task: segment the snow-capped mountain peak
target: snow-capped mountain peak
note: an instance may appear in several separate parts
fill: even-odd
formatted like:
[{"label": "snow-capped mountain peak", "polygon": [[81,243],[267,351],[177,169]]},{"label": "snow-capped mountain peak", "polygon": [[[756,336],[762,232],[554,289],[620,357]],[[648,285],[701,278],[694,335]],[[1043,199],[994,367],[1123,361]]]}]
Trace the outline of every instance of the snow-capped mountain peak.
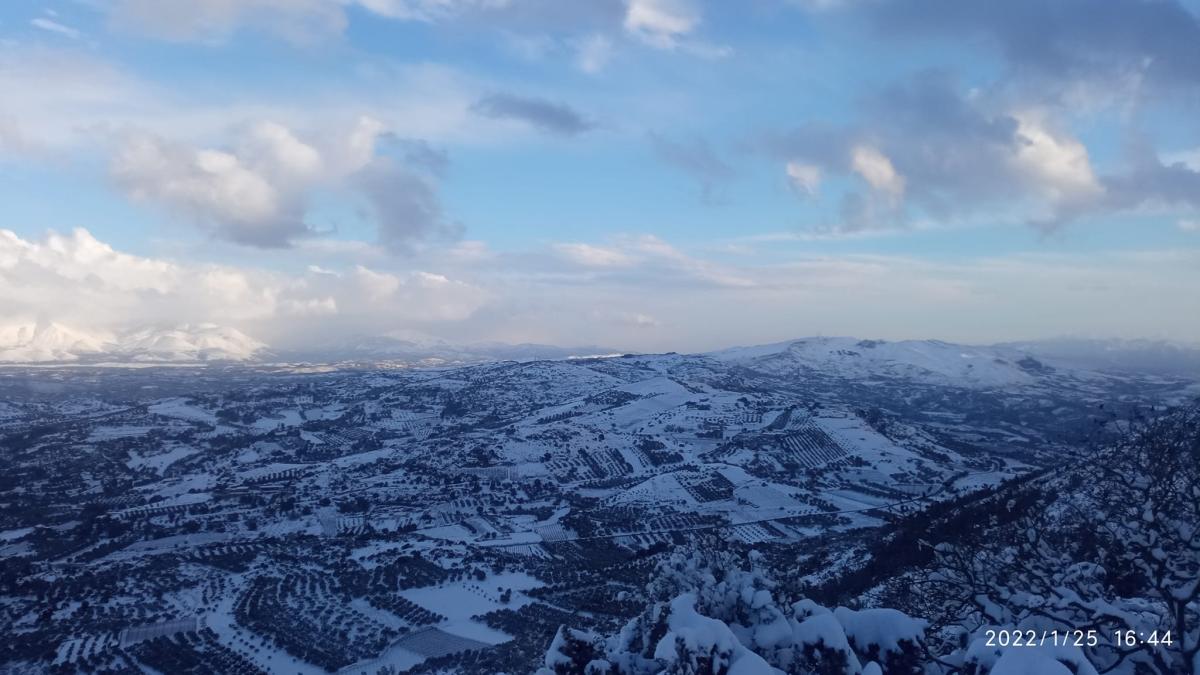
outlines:
[{"label": "snow-capped mountain peak", "polygon": [[996,347],[959,345],[935,340],[907,340],[893,342],[842,337],[814,337],[755,347],[740,347],[709,353],[710,357],[767,371],[810,370],[858,378],[885,377],[899,377],[922,381],[960,384],[974,386],[1006,386],[1032,383],[1045,366],[1028,358],[1020,351]]},{"label": "snow-capped mountain peak", "polygon": [[211,324],[185,324],[169,327],[144,328],[119,335],[101,331],[88,331],[51,322],[40,321],[11,324],[0,328],[0,362],[41,363],[51,362],[104,361],[110,360],[144,362],[246,361],[262,353],[266,345],[233,328]]},{"label": "snow-capped mountain peak", "polygon": [[104,334],[92,334],[74,329],[54,322],[38,321],[12,324],[0,328],[0,361],[44,362],[77,360],[81,355],[101,353],[111,346],[112,336]]},{"label": "snow-capped mountain peak", "polygon": [[198,324],[186,324],[169,328],[149,328],[136,331],[123,336],[115,352],[135,361],[148,362],[241,361],[249,360],[266,349],[266,345],[233,328],[208,323]]}]

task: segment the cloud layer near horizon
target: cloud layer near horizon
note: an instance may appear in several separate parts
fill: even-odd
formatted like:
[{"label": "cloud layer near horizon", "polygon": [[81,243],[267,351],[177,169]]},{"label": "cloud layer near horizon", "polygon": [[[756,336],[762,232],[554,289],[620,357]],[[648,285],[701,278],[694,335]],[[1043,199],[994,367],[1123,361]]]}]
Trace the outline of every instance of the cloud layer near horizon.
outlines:
[{"label": "cloud layer near horizon", "polygon": [[[1144,335],[1136,328],[1161,316],[1175,289],[1200,285],[1200,252],[1140,251],[1113,257],[1044,255],[983,258],[951,264],[903,257],[874,256],[804,257],[773,265],[730,264],[692,255],[650,235],[619,237],[601,244],[567,243],[517,254],[498,254],[471,241],[422,262],[423,267],[399,274],[359,265],[287,273],[246,266],[200,264],[123,254],[81,229],[30,241],[0,229],[0,312],[9,324],[52,320],[79,331],[107,334],[156,325],[212,323],[234,327],[278,347],[311,348],[359,336],[415,331],[462,342],[478,341],[481,335],[512,342],[539,342],[569,345],[598,344],[619,349],[702,350],[744,342],[747,329],[763,336],[763,341],[837,332],[894,339],[928,337],[921,327],[947,313],[963,314],[963,329],[939,337],[968,342],[986,342],[1048,334]],[[1180,314],[1158,337],[1186,336],[1199,329],[1200,316]],[[1083,326],[1063,308],[1093,317]],[[896,329],[879,331],[881,317]]]}]

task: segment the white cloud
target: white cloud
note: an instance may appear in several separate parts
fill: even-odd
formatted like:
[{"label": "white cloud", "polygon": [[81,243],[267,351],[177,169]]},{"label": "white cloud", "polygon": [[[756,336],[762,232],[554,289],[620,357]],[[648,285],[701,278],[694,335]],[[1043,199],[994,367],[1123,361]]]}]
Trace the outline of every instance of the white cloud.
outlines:
[{"label": "white cloud", "polygon": [[370,300],[379,301],[395,293],[402,285],[400,278],[392,274],[377,272],[363,266],[356,266],[353,275],[354,281]]},{"label": "white cloud", "polygon": [[468,263],[474,263],[488,260],[496,256],[489,248],[485,242],[476,240],[464,240],[456,243],[446,249],[445,254],[450,259],[461,262]]},{"label": "white cloud", "polygon": [[621,316],[625,322],[636,327],[656,327],[660,325],[660,322],[652,316],[644,313],[627,313]]},{"label": "white cloud", "polygon": [[251,166],[267,161],[267,157],[247,157],[216,149],[198,149],[142,133],[131,133],[124,137],[111,161],[111,175],[119,187],[135,200],[159,204],[172,211],[181,213],[222,236],[239,243],[261,246],[282,246],[307,230],[302,220],[303,206],[294,202],[298,195],[285,194],[288,186],[273,181],[269,175]]},{"label": "white cloud", "polygon": [[690,0],[628,0],[624,22],[624,27],[627,32],[651,46],[661,49],[673,49],[679,45],[681,39],[693,31],[699,24],[701,19],[699,11]]},{"label": "white cloud", "polygon": [[[615,348],[690,350],[777,340],[823,332],[885,338],[932,337],[964,341],[1013,339],[1071,333],[1130,335],[1151,325],[1161,337],[1200,339],[1200,305],[1174,291],[1200,285],[1200,249],[1069,255],[1017,255],[946,263],[899,256],[835,255],[789,254],[781,242],[769,264],[758,258],[732,267],[691,255],[654,236],[624,236],[605,246],[630,258],[630,265],[564,271],[562,257],[515,253],[482,260],[455,260],[450,256],[417,258],[409,270],[361,265],[333,267],[323,262],[293,274],[245,266],[203,264],[134,255],[118,251],[82,230],[30,240],[0,229],[0,315],[10,320],[46,319],[95,335],[120,332],[147,324],[214,323],[228,325],[277,347],[315,347],[332,338],[414,329],[461,341],[493,339],[603,345]],[[302,260],[308,255],[295,250],[287,254]]]},{"label": "white cloud", "polygon": [[263,121],[246,126],[227,149],[195,147],[134,130],[120,135],[109,168],[115,183],[132,199],[153,204],[189,219],[222,239],[258,247],[287,247],[313,232],[306,219],[312,194],[318,190],[344,190],[366,201],[382,244],[391,250],[404,250],[411,244],[432,237],[455,236],[460,228],[444,220],[433,179],[376,154],[376,141],[385,131],[379,120],[364,117],[348,129],[302,139],[296,132],[277,122]]},{"label": "white cloud", "polygon": [[185,267],[169,261],[135,256],[116,251],[81,228],[69,234],[50,233],[41,240],[26,240],[7,230],[0,230],[0,314],[11,316],[36,316],[48,313],[75,325],[113,327],[112,323],[141,316],[158,318],[163,311],[202,313],[220,311],[232,319],[253,318],[270,312],[276,293],[272,288],[251,282],[242,272],[227,267],[207,265]]},{"label": "white cloud", "polygon": [[[476,285],[449,275],[420,271],[390,272],[358,266],[342,273],[315,266],[299,274],[287,274],[250,267],[190,263],[131,255],[115,250],[80,228],[68,234],[49,233],[41,239],[25,239],[10,231],[0,229],[0,315],[10,319],[46,319],[91,332],[118,332],[151,324],[200,323],[210,322],[231,325],[263,340],[296,339],[298,325],[330,332],[356,327],[376,334],[417,323],[462,321],[484,305],[489,293]],[[334,323],[309,324],[334,317]]]},{"label": "white cloud", "polygon": [[506,7],[512,4],[512,0],[356,0],[357,4],[370,11],[385,17],[403,20],[432,21],[452,17],[465,11],[475,9],[496,9]]},{"label": "white cloud", "polygon": [[785,166],[785,171],[790,185],[794,191],[803,196],[808,197],[816,196],[819,190],[822,174],[820,167],[812,164],[794,161],[788,161]]},{"label": "white cloud", "polygon": [[96,239],[84,229],[78,229],[67,235],[49,233],[41,242],[27,241],[8,230],[0,230],[0,270],[14,271],[28,265],[32,269],[52,270],[55,275],[74,283],[94,280],[101,289],[120,292],[131,291],[163,292],[176,281],[176,269],[170,263],[148,259],[121,253]]},{"label": "white cloud", "polygon": [[[1152,326],[1159,336],[1191,341],[1200,337],[1200,306],[1192,299],[1181,313],[1175,289],[1200,284],[1200,249],[1173,251],[1167,258],[1152,251],[1140,256],[1118,252],[1071,255],[1017,255],[946,262],[912,257],[846,254],[821,256],[804,252],[809,246],[775,247],[773,265],[760,259],[728,267],[687,254],[654,237],[627,237],[612,246],[638,258],[633,265],[578,277],[546,274],[526,278],[522,284],[499,284],[495,308],[474,324],[477,331],[505,339],[603,345],[618,349],[687,350],[776,341],[820,333],[877,337],[888,339],[938,337],[954,341],[981,342],[1082,333],[1132,337]],[[657,323],[652,331],[630,332],[639,313]],[[1134,307],[1134,315],[1110,312],[1112,306]]]},{"label": "white cloud", "polygon": [[[318,150],[298,139],[291,130],[280,124],[269,121],[255,123],[240,140],[238,151],[239,156],[247,158],[255,169],[278,180],[289,180],[307,181],[317,177],[323,169],[323,160]],[[354,153],[361,151],[356,147],[360,142],[358,137],[365,126],[372,139],[380,132],[380,125],[376,120],[364,119],[351,133],[351,148]],[[366,141],[367,148],[363,153],[369,156],[373,143]]]},{"label": "white cloud", "polygon": [[325,298],[295,299],[284,300],[281,306],[282,313],[297,316],[327,316],[336,315],[338,311],[336,300],[330,296]]},{"label": "white cloud", "polygon": [[[342,313],[349,312],[369,320],[369,324],[376,326],[386,322],[455,322],[465,320],[482,307],[490,297],[490,293],[477,285],[448,277],[442,274],[423,271],[397,273],[377,271],[358,265],[346,279],[349,285],[340,289]],[[376,327],[374,332],[380,334],[386,332]],[[383,311],[385,315],[373,316]]]},{"label": "white cloud", "polygon": [[1016,166],[1028,176],[1033,187],[1042,193],[1047,200],[1056,205],[1080,203],[1095,198],[1103,192],[1103,188],[1093,171],[1086,146],[1076,139],[1065,135],[1053,132],[1037,114],[1015,114],[1018,123],[1017,138],[1019,144],[1013,158]]},{"label": "white cloud", "polygon": [[577,265],[588,268],[607,268],[617,278],[648,280],[653,279],[675,285],[730,287],[751,287],[756,283],[736,270],[688,254],[655,235],[642,234],[616,237],[610,247],[578,243],[554,245],[554,249],[560,256]]},{"label": "white cloud", "polygon": [[[86,50],[6,43],[0,40],[0,149],[4,152],[58,158],[71,154],[94,151],[118,131],[138,130],[198,147],[208,147],[230,139],[231,126],[257,120],[272,120],[318,150],[331,166],[362,166],[370,159],[379,135],[385,131],[398,139],[419,139],[428,143],[491,144],[524,135],[501,122],[483,119],[469,111],[489,85],[451,67],[427,63],[399,65],[376,61],[362,66],[346,78],[331,80],[317,77],[302,93],[269,92],[229,81],[222,95],[184,85],[147,80]],[[357,123],[366,117],[375,121],[375,128]],[[228,145],[247,135],[244,127]]]},{"label": "white cloud", "polygon": [[1182,219],[1177,222],[1177,227],[1184,232],[1200,232],[1200,219]]},{"label": "white cloud", "polygon": [[558,253],[574,263],[590,267],[620,267],[632,265],[635,259],[628,254],[613,248],[602,247],[581,243],[564,243],[555,245],[555,249]]},{"label": "white cloud", "polygon": [[42,30],[58,34],[71,39],[79,39],[81,35],[80,31],[54,20],[43,17],[38,17],[30,21],[31,25]]},{"label": "white cloud", "polygon": [[851,168],[863,178],[873,189],[885,193],[894,199],[902,198],[905,188],[905,178],[897,172],[889,158],[875,147],[868,145],[858,145],[851,150]]}]

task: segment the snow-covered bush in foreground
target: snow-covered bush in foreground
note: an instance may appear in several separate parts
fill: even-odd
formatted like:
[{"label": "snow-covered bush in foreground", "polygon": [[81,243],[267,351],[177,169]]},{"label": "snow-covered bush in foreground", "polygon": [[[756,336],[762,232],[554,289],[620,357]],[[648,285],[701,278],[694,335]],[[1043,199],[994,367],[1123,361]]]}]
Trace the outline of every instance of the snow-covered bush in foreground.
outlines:
[{"label": "snow-covered bush in foreground", "polygon": [[699,583],[694,590],[653,605],[610,638],[561,626],[537,675],[823,675],[927,675],[957,673],[964,675],[1099,675],[1080,649],[1073,646],[989,647],[982,633],[942,659],[927,653],[925,642],[926,623],[894,609],[829,609],[809,600],[799,600],[785,610],[776,605],[766,577],[734,567],[722,574],[696,562],[705,556],[675,556],[659,569],[663,573],[650,587],[661,592],[687,582]]},{"label": "snow-covered bush in foreground", "polygon": [[1043,645],[1035,647],[1009,647],[1005,648],[988,646],[986,638],[979,638],[972,641],[965,654],[961,671],[966,675],[984,674],[991,675],[1098,675],[1097,671],[1088,661],[1079,647],[1072,645]]},{"label": "snow-covered bush in foreground", "polygon": [[845,608],[830,610],[805,599],[785,608],[777,604],[771,580],[757,571],[744,569],[734,555],[698,554],[676,554],[662,564],[647,593],[654,603],[615,635],[606,638],[561,627],[547,654],[542,675],[575,673],[618,675],[748,675],[784,673],[819,673],[823,675],[858,675],[866,673],[920,673],[925,624],[895,610],[879,609],[856,611]]}]

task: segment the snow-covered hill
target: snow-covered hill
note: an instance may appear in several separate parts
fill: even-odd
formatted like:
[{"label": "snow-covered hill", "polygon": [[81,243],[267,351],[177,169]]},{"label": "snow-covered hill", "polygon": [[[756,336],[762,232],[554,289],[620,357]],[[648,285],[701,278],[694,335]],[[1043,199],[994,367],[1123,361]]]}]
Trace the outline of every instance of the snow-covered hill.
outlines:
[{"label": "snow-covered hill", "polygon": [[112,353],[139,362],[247,361],[265,351],[266,345],[235,329],[211,324],[193,324],[164,329],[145,329],[124,335]]},{"label": "snow-covered hill", "polygon": [[882,377],[906,379],[935,384],[957,384],[966,386],[995,387],[1033,384],[1054,369],[1020,349],[997,346],[966,346],[934,340],[912,340],[893,342],[842,337],[817,337],[753,347],[738,347],[709,353],[715,359],[777,374],[810,371],[860,380]]},{"label": "snow-covered hill", "polygon": [[39,362],[74,361],[82,356],[101,353],[112,345],[112,335],[90,334],[52,322],[15,323],[0,328],[0,362]]},{"label": "snow-covered hill", "polygon": [[[1121,448],[1093,462],[1095,445],[1128,426],[1119,415],[1195,398],[1195,383],[1182,378],[1094,373],[1004,348],[834,338],[720,352],[475,363],[424,368],[330,367],[281,373],[272,368],[6,369],[0,380],[0,554],[17,581],[0,587],[0,632],[17,637],[0,647],[0,671],[34,672],[121,670],[126,658],[158,664],[154,672],[178,672],[182,649],[194,663],[239,657],[244,672],[410,672],[413,667],[474,675],[534,671],[540,662],[578,673],[590,662],[633,663],[629,640],[592,640],[604,635],[633,635],[665,656],[636,673],[663,673],[672,637],[705,625],[748,672],[910,673],[926,654],[943,654],[945,663],[1005,664],[994,651],[975,651],[980,631],[1058,612],[1073,627],[1104,621],[1102,636],[1175,616],[1148,590],[1113,599],[1108,567],[1097,566],[1092,542],[1119,528],[1147,554],[1186,552],[1163,588],[1193,590],[1197,563],[1186,543],[1197,461],[1140,460],[1118,480],[1104,477],[1135,455]],[[240,333],[214,326],[186,326],[118,335],[87,359],[282,359]],[[1146,466],[1176,491],[1152,502],[1127,490]],[[53,633],[38,628],[47,600],[23,589],[44,587],[47,568],[57,573]],[[383,351],[447,348],[405,336],[356,343]],[[76,346],[68,330],[19,334],[23,344]],[[963,592],[931,589],[928,579],[961,569],[970,573]],[[819,644],[841,646],[824,665],[794,659]],[[932,565],[966,541],[966,567]],[[921,624],[895,608],[963,631],[922,633]],[[119,635],[187,633],[122,647]],[[1194,447],[1195,417],[1179,426],[1193,435],[1154,448]],[[826,607],[805,595],[811,591],[861,609]],[[692,566],[675,548],[717,553]],[[975,582],[1003,581],[1002,593],[980,596]],[[914,646],[884,654],[876,635]],[[1059,673],[1044,659],[1016,673]],[[1015,614],[957,614],[1003,606]],[[1066,499],[1058,509],[1043,508],[1042,496]],[[1030,543],[1019,555],[1006,555],[1013,541]],[[1017,560],[1036,566],[997,574]],[[370,639],[323,639],[331,631]],[[775,575],[757,582],[735,570]],[[1023,513],[1045,523],[1031,531]],[[696,641],[704,655],[717,643]]]},{"label": "snow-covered hill", "polygon": [[233,328],[209,324],[187,324],[165,328],[146,328],[118,335],[104,332],[91,332],[50,322],[32,322],[0,327],[0,362],[33,363],[93,361],[166,362],[245,361],[263,355],[266,345]]},{"label": "snow-covered hill", "polygon": [[[1052,378],[1095,379],[1101,371],[1194,377],[1200,373],[1200,348],[1149,341],[1056,340],[974,346],[931,340],[882,341],[847,337],[812,337],[764,345],[737,347],[682,358],[717,361],[767,374],[789,376],[813,375],[860,381],[887,378],[926,384],[986,388],[1010,387],[1043,383]],[[122,333],[88,330],[58,323],[29,321],[0,326],[0,363],[106,362],[127,363],[278,362],[426,367],[439,367],[506,361],[530,362],[615,355],[615,349],[594,346],[564,347],[548,345],[489,342],[458,344],[412,331],[351,337],[307,348],[272,347],[232,327],[208,323],[142,328]]]},{"label": "snow-covered hill", "polygon": [[572,348],[537,344],[476,343],[463,345],[409,331],[377,336],[359,336],[305,349],[268,349],[268,345],[234,328],[208,323],[145,327],[122,333],[86,330],[58,323],[26,321],[0,327],[0,363],[106,362],[129,363],[182,363],[222,361],[253,362],[278,361],[324,363],[390,364],[398,362],[414,366],[441,366],[503,361],[553,360],[611,354],[614,350],[593,346]]}]

